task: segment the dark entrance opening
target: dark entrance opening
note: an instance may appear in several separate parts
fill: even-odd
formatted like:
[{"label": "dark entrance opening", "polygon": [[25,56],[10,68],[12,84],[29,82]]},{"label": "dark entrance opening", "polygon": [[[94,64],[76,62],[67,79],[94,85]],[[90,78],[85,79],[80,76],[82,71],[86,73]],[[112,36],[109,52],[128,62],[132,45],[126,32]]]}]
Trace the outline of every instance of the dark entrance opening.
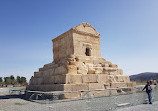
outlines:
[{"label": "dark entrance opening", "polygon": [[91,56],[90,49],[88,48],[87,47],[85,52],[86,56]]}]

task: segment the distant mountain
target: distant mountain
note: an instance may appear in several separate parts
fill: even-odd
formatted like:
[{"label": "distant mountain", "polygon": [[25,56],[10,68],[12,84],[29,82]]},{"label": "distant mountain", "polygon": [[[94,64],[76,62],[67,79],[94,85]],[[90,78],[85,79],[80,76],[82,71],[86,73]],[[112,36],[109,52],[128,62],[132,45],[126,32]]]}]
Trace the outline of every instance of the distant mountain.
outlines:
[{"label": "distant mountain", "polygon": [[131,81],[145,81],[149,80],[156,79],[158,80],[158,73],[146,72],[144,73],[137,74],[135,75],[131,75],[130,78]]}]

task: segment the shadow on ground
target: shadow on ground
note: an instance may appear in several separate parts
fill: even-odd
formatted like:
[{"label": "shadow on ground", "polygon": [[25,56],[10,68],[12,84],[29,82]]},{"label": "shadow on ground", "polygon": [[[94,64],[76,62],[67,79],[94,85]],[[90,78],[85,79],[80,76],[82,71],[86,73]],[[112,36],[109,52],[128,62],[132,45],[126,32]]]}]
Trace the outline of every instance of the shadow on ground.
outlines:
[{"label": "shadow on ground", "polygon": [[0,99],[10,99],[17,98],[26,100],[25,95],[26,94],[16,95],[18,94],[14,95],[16,94],[13,94],[9,95],[0,95]]}]

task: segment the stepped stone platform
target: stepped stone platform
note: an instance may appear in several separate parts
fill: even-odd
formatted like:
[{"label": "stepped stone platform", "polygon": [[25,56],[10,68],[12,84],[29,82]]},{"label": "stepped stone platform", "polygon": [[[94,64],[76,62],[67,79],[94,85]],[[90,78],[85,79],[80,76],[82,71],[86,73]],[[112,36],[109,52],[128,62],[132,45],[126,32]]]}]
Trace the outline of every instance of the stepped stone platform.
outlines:
[{"label": "stepped stone platform", "polygon": [[[106,89],[115,88],[127,87],[131,87],[131,91],[135,91],[133,90],[136,85],[134,82],[130,82],[129,76],[127,76],[123,75],[123,70],[119,68],[118,67],[117,65],[112,63],[113,62],[108,61],[101,57],[100,44],[100,35],[90,24],[84,23],[82,23],[77,26],[64,33],[57,37],[52,40],[53,44],[53,55],[54,61],[51,63],[47,64],[42,68],[40,68],[38,72],[34,72],[34,76],[30,79],[30,82],[28,86],[27,85],[27,90],[34,91],[86,91]],[[78,97],[78,95],[74,96],[74,94],[72,94],[73,98]],[[71,93],[68,97],[66,98],[71,98]]]}]

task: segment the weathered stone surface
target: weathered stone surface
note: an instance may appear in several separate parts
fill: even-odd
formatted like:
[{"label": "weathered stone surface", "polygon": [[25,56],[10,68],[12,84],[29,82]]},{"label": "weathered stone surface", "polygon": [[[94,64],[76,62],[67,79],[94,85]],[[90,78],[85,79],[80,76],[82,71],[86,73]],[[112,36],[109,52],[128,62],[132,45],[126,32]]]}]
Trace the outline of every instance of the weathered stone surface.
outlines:
[{"label": "weathered stone surface", "polygon": [[106,96],[110,95],[110,91],[106,90],[108,91],[97,91],[89,92],[89,95],[98,96],[105,95]]},{"label": "weathered stone surface", "polygon": [[121,69],[117,69],[119,75],[123,75],[123,70]]},{"label": "weathered stone surface", "polygon": [[115,78],[117,82],[130,82],[129,76],[117,75],[116,74]]},{"label": "weathered stone surface", "polygon": [[110,90],[110,94],[114,95],[117,94],[117,90]]},{"label": "weathered stone surface", "polygon": [[123,83],[119,82],[114,82],[110,83],[110,85],[111,88],[116,88],[127,87],[127,83],[121,82]]},{"label": "weathered stone surface", "polygon": [[[105,95],[111,93],[115,94],[116,92],[121,93],[124,91],[122,90],[113,90],[109,92],[107,91],[92,91],[93,90],[97,90],[113,88],[125,87],[129,87],[132,89],[129,91],[135,91],[134,86],[135,88],[136,84],[130,81],[128,76],[123,76],[123,70],[118,68],[118,66],[109,61],[107,61],[103,58],[101,57],[100,48],[100,35],[91,25],[86,23],[83,23],[79,25],[60,35],[52,40],[53,44],[53,56],[54,60],[52,63],[46,64],[41,68],[39,68],[39,72],[35,72],[33,77],[31,79],[27,90],[48,91],[85,91],[90,90],[93,92],[89,92],[88,95],[93,95],[94,96],[101,95]],[[62,95],[64,99],[65,98],[73,98],[87,96],[87,94],[84,93],[72,93],[70,94],[66,94]]]},{"label": "weathered stone surface", "polygon": [[55,70],[55,74],[66,74],[67,73],[67,69],[65,67],[61,66],[57,67]]},{"label": "weathered stone surface", "polygon": [[67,68],[67,72],[68,70],[67,74],[77,74],[77,67],[74,65],[68,65]]},{"label": "weathered stone surface", "polygon": [[66,75],[66,83],[69,84],[82,84],[82,75],[78,74],[74,74],[72,75]]},{"label": "weathered stone surface", "polygon": [[94,68],[96,69],[95,74],[102,74],[103,72],[103,68],[101,67],[96,67],[98,68]]},{"label": "weathered stone surface", "polygon": [[77,74],[87,74],[88,72],[88,67],[83,63],[77,67]]},{"label": "weathered stone surface", "polygon": [[87,74],[95,74],[96,71],[94,67],[89,67],[88,70]]},{"label": "weathered stone surface", "polygon": [[108,82],[111,82],[109,83],[113,82],[112,83],[115,82],[116,82],[115,76],[111,75],[109,75],[108,78]]},{"label": "weathered stone surface", "polygon": [[67,94],[62,94],[61,97],[63,99],[67,99],[80,98],[81,94],[79,93],[65,93]]},{"label": "weathered stone surface", "polygon": [[103,84],[99,83],[89,83],[89,90],[91,90],[104,89],[105,88]]},{"label": "weathered stone surface", "polygon": [[108,83],[108,80],[109,76],[104,74],[105,75],[101,74],[98,74],[97,82],[100,83]]},{"label": "weathered stone surface", "polygon": [[88,86],[88,84],[73,84],[75,85],[71,85],[72,89],[71,91],[85,91],[89,89]]},{"label": "weathered stone surface", "polygon": [[66,75],[57,75],[55,76],[54,77],[54,83],[57,84],[65,84],[66,82]]},{"label": "weathered stone surface", "polygon": [[84,83],[97,83],[97,81],[98,75],[94,74],[85,74],[87,75],[82,75],[83,84]]},{"label": "weathered stone surface", "polygon": [[104,83],[104,88],[106,89],[110,89],[110,83]]}]

